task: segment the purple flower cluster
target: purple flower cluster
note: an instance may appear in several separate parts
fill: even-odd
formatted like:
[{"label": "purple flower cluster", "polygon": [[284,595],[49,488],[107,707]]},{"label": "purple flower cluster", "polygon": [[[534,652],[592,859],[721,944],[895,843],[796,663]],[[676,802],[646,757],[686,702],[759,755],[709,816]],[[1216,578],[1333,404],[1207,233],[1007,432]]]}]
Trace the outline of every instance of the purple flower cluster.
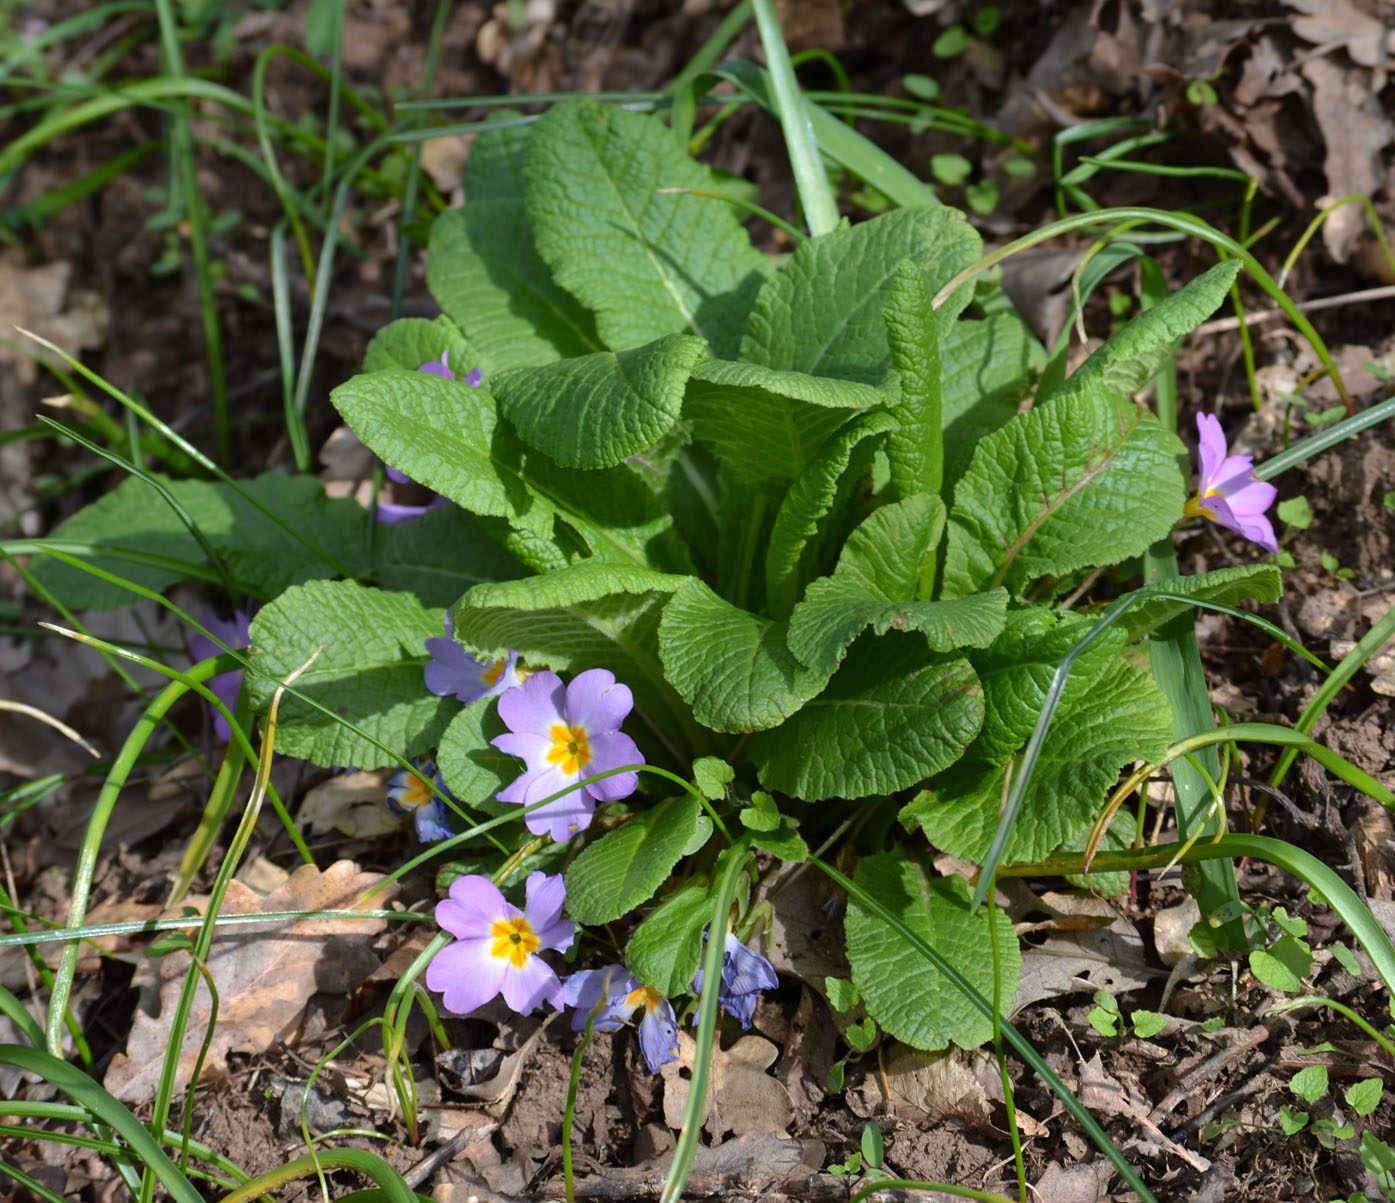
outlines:
[{"label": "purple flower cluster", "polygon": [[386,790],[386,799],[389,810],[398,815],[412,817],[418,840],[424,844],[448,838],[454,834],[450,821],[448,808],[440,795],[449,793],[433,761],[425,757],[412,760],[413,770],[402,769],[389,779]]},{"label": "purple flower cluster", "polygon": [[[721,976],[718,992],[719,1003],[746,1029],[750,1028],[760,991],[777,987],[778,980],[773,967],[768,960],[745,945],[731,932],[727,932],[724,943]],[[693,983],[693,992],[700,996],[703,988],[704,970],[700,965]]]}]

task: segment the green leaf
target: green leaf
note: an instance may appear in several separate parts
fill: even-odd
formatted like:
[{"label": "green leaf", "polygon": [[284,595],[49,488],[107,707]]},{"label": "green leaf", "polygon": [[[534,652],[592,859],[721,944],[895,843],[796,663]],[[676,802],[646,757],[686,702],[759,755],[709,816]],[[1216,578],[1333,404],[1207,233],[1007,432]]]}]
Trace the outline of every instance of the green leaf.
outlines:
[{"label": "green leaf", "polygon": [[779,827],[781,820],[779,809],[773,798],[763,791],[755,791],[750,799],[751,805],[740,810],[739,817],[744,827],[751,831],[764,832],[774,831]]},{"label": "green leaf", "polygon": [[[846,226],[801,243],[782,270],[763,287],[752,310],[741,348],[741,358],[774,368],[878,384],[888,375],[890,351],[883,315],[900,262],[907,259],[924,270],[932,292],[979,257],[979,236],[955,209],[939,207],[898,209],[852,227]],[[969,300],[969,290],[961,290],[939,313],[943,331]]]},{"label": "green leaf", "polygon": [[1341,944],[1333,944],[1328,946],[1333,957],[1347,973],[1354,977],[1364,976],[1362,966],[1350,948]]},{"label": "green leaf", "polygon": [[587,562],[532,578],[477,586],[464,595],[451,614],[456,639],[485,657],[498,658],[514,648],[528,664],[565,672],[602,666],[633,691],[637,708],[660,730],[675,739],[687,732],[690,738],[697,734],[684,706],[664,677],[657,648],[659,613],[667,595],[681,579],[650,571]]},{"label": "green leaf", "polygon": [[924,492],[938,497],[943,482],[944,430],[938,325],[932,305],[933,295],[922,270],[906,259],[900,264],[883,316],[887,326],[892,362],[899,378],[900,396],[890,411],[900,427],[889,436],[886,450],[890,471],[891,495],[894,499]]},{"label": "green leaf", "polygon": [[[442,634],[442,612],[427,610],[413,595],[368,588],[352,581],[315,581],[288,589],[258,613],[252,624],[251,662],[258,672],[247,675],[253,706],[264,711],[280,679],[304,665],[318,649],[324,649],[293,686],[328,709],[328,715],[287,694],[280,705],[276,750],[325,766],[353,765],[368,770],[394,763],[390,753],[412,758],[435,746],[459,703],[431,695],[424,688],[425,639]],[[362,735],[344,724],[355,723]],[[370,738],[387,747],[383,752]]]},{"label": "green leaf", "polygon": [[962,657],[932,653],[922,640],[894,634],[859,640],[823,692],[777,728],[753,737],[748,748],[763,787],[809,801],[833,797],[852,799],[904,789],[947,767],[960,757],[978,730],[983,717],[983,694],[972,669]]},{"label": "green leaf", "polygon": [[643,811],[591,843],[575,859],[565,873],[567,914],[584,926],[612,922],[650,899],[669,875],[694,832],[701,810],[698,800],[686,793]]},{"label": "green leaf", "polygon": [[[1173,740],[1170,712],[1164,697],[1149,675],[1131,666],[1116,653],[1120,642],[1105,635],[1077,660],[1045,741],[1004,857],[1005,861],[1037,858],[1053,851],[1090,822],[1123,766],[1139,759],[1158,760]],[[974,860],[985,855],[997,824],[1010,759],[1025,743],[1036,723],[1053,669],[1089,622],[1029,611],[1011,615],[1003,637],[985,652],[971,654],[988,700],[983,732],[962,764],[953,767],[903,809],[900,820],[908,829],[921,828],[936,848]]]},{"label": "green leaf", "polygon": [[1370,1078],[1361,1080],[1348,1086],[1344,1092],[1344,1099],[1356,1114],[1363,1117],[1371,1115],[1382,1100],[1383,1084],[1380,1078]]},{"label": "green leaf", "polygon": [[672,333],[690,333],[706,339],[718,357],[732,357],[754,293],[770,269],[766,258],[754,250],[732,207],[720,200],[662,191],[712,187],[711,173],[689,156],[681,139],[661,119],[584,99],[554,106],[533,127],[525,165],[527,212],[535,231],[537,248],[560,284],[595,313],[597,328],[607,346],[620,352]]},{"label": "green leaf", "polygon": [[[946,1047],[951,1042],[969,1049],[992,1037],[992,1025],[911,944],[851,897],[845,924],[852,976],[870,1016],[889,1034],[914,1047],[931,1051]],[[864,859],[858,866],[855,882],[955,967],[987,999],[995,996],[993,957],[989,954],[990,920],[996,924],[1000,958],[998,991],[1005,1013],[1017,983],[1021,957],[1010,918],[1000,910],[986,908],[970,909],[970,889],[960,878],[928,878],[919,865],[897,853],[879,853]]]},{"label": "green leaf", "polygon": [[1140,313],[1087,359],[1074,373],[1046,398],[1039,398],[1036,405],[1049,407],[1066,398],[1107,393],[1126,398],[1141,390],[1160,366],[1171,358],[1183,338],[1216,310],[1234,281],[1240,266],[1238,259],[1221,262],[1160,302]]},{"label": "green leaf", "polygon": [[804,471],[827,440],[854,412],[879,407],[887,401],[883,393],[872,386],[789,371],[778,371],[755,364],[710,360],[699,365],[689,381],[683,414],[692,423],[694,435],[712,446],[714,452],[745,480],[756,482],[791,480]]},{"label": "green leaf", "polygon": [[1303,978],[1311,971],[1312,953],[1307,942],[1286,933],[1267,950],[1259,949],[1252,951],[1248,957],[1251,970],[1259,981],[1273,989],[1293,994],[1301,989]]},{"label": "green leaf", "polygon": [[507,729],[497,715],[496,707],[486,700],[461,708],[450,721],[440,739],[435,763],[450,793],[465,806],[495,816],[512,812],[523,818],[522,810],[517,804],[497,802],[496,795],[520,775],[518,759],[494,748],[489,741]]},{"label": "green leaf", "polygon": [[680,586],[666,606],[659,630],[659,647],[667,679],[690,706],[697,721],[717,731],[754,732],[781,723],[823,687],[828,675],[811,671],[798,662],[786,647],[786,624],[773,622],[732,605],[695,578]]},{"label": "green leaf", "polygon": [[1142,1039],[1149,1039],[1164,1030],[1168,1021],[1165,1015],[1145,1009],[1131,1011],[1130,1019],[1136,1036]]},{"label": "green leaf", "polygon": [[1108,995],[1108,1004],[1098,1001],[1102,992],[1096,991],[1097,1004],[1087,1015],[1087,1020],[1092,1028],[1104,1037],[1113,1037],[1119,1035],[1119,1028],[1121,1017],[1117,1001]]},{"label": "green leaf", "polygon": [[525,574],[525,568],[484,531],[478,520],[458,506],[447,506],[429,510],[417,519],[394,525],[381,525],[376,533],[377,579],[383,589],[415,593],[426,606],[445,606],[454,602],[467,589],[481,582],[519,578]]},{"label": "green leaf", "polygon": [[1189,608],[1185,603],[1151,596],[1163,592],[1178,594],[1198,600],[1233,606],[1244,600],[1276,602],[1282,594],[1282,574],[1272,563],[1226,567],[1205,573],[1173,577],[1135,591],[1141,600],[1125,611],[1119,621],[1131,640],[1156,629]]},{"label": "green leaf", "polygon": [[[292,584],[338,575],[332,564],[309,549],[316,546],[350,573],[367,572],[373,521],[365,509],[352,500],[327,498],[321,483],[313,477],[270,473],[237,482],[238,487],[287,523],[281,527],[231,486],[221,482],[170,479],[156,474],[224,562],[236,586],[269,598]],[[181,519],[155,489],[137,478],[131,478],[56,527],[51,538],[148,551],[196,565],[205,563],[205,552]],[[72,608],[119,609],[132,603],[131,592],[52,559],[36,558],[31,570],[39,582]],[[157,592],[185,577],[180,571],[93,555],[88,562]]]},{"label": "green leaf", "polygon": [[476,388],[420,372],[387,371],[351,379],[333,391],[332,401],[362,440],[386,462],[478,515],[500,517],[536,540],[552,537],[554,516],[560,516],[581,535],[598,559],[645,565],[665,562],[672,524],[650,489],[625,466],[594,473],[563,468],[541,452],[526,447],[500,419],[488,386]]},{"label": "green leaf", "polygon": [[896,427],[894,419],[884,411],[874,411],[850,420],[814,457],[807,468],[791,484],[777,511],[766,555],[766,599],[769,610],[782,618],[791,612],[805,583],[819,572],[817,562],[821,549],[839,541],[837,529],[830,526],[829,515],[838,508],[838,499],[850,495],[854,480],[870,457],[870,451],[861,444]]},{"label": "green leaf", "polygon": [[1325,1065],[1315,1064],[1306,1067],[1298,1072],[1290,1081],[1290,1090],[1309,1104],[1314,1104],[1324,1096],[1328,1087],[1328,1072]]},{"label": "green leaf", "polygon": [[798,833],[794,824],[787,817],[782,819],[773,831],[754,833],[750,839],[754,847],[770,853],[781,860],[792,863],[800,863],[809,860],[809,851],[806,843]]},{"label": "green leaf", "polygon": [[848,538],[833,576],[812,582],[790,617],[789,647],[809,667],[832,673],[853,640],[870,625],[878,636],[890,630],[920,630],[936,652],[989,645],[1003,629],[1008,594],[1002,588],[970,597],[938,602],[913,601],[920,586],[920,569],[939,538],[943,525],[943,506],[938,498],[921,493],[876,510]]},{"label": "green leaf", "polygon": [[426,362],[441,361],[443,353],[447,354],[447,363],[457,381],[462,381],[468,372],[477,365],[462,332],[449,318],[442,316],[432,320],[414,317],[400,318],[380,328],[370,341],[364,353],[363,371],[369,373],[391,369],[418,371]]},{"label": "green leaf", "polygon": [[693,774],[695,784],[704,797],[714,801],[724,800],[726,794],[726,788],[734,779],[734,770],[728,762],[714,756],[700,758],[693,763]]},{"label": "green leaf", "polygon": [[857,988],[847,979],[829,976],[825,978],[825,996],[835,1012],[846,1012],[856,1005],[860,998]]},{"label": "green leaf", "polygon": [[1309,1117],[1309,1113],[1305,1111],[1292,1109],[1286,1104],[1281,1104],[1279,1114],[1281,1129],[1286,1136],[1293,1136],[1303,1129],[1307,1124]]},{"label": "green leaf", "polygon": [[1276,508],[1276,513],[1279,519],[1288,525],[1300,530],[1306,530],[1311,526],[1314,516],[1311,506],[1306,497],[1299,495],[1279,502]]},{"label": "green leaf", "polygon": [[972,172],[972,164],[968,159],[956,152],[931,155],[931,171],[937,181],[952,187],[963,183]]},{"label": "green leaf", "polygon": [[427,269],[428,286],[443,309],[466,334],[488,379],[497,371],[591,353],[602,348],[593,317],[553,280],[552,274],[537,252],[524,197],[523,166],[532,126],[519,126],[477,134],[463,176],[468,205],[439,215],[431,229]]},{"label": "green leaf", "polygon": [[1005,312],[982,320],[960,320],[943,333],[939,345],[944,453],[944,485],[953,485],[968,467],[979,440],[1015,417],[1020,402],[1028,395],[1036,377],[1035,364],[1043,354],[1020,318]]},{"label": "green leaf", "polygon": [[678,890],[640,923],[625,950],[625,965],[637,979],[670,997],[690,992],[702,949],[700,933],[708,918],[712,906],[706,885],[690,882]]},{"label": "green leaf", "polygon": [[1048,405],[1034,408],[981,440],[968,470],[957,485],[951,510],[944,573],[944,595],[958,596],[1001,584],[1017,595],[1042,576],[1061,576],[1080,568],[1121,562],[1165,536],[1183,513],[1183,483],[1178,464],[1181,442],[1141,408],[1092,392],[1061,396]]},{"label": "green leaf", "polygon": [[864,1052],[869,1049],[875,1040],[877,1033],[876,1021],[869,1017],[858,1023],[852,1023],[845,1029],[843,1035],[850,1047],[858,1052]]},{"label": "green leaf", "polygon": [[565,467],[591,469],[612,467],[649,447],[673,426],[681,411],[688,377],[706,349],[702,340],[686,335],[669,335],[617,355],[608,351],[498,374],[491,382],[502,413],[528,444],[542,451]]}]

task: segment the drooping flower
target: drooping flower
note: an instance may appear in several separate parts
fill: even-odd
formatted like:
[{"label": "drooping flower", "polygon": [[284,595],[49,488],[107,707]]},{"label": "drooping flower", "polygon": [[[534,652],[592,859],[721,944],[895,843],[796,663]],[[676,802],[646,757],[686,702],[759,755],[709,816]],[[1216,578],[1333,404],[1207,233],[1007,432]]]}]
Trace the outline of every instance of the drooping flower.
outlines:
[{"label": "drooping flower", "polygon": [[[417,518],[429,510],[449,503],[446,499],[438,496],[428,505],[421,506],[379,501],[376,514],[378,521],[394,525]],[[448,365],[448,349],[441,354],[441,359],[428,361],[419,366],[418,371],[454,381],[455,377]],[[384,463],[385,472],[389,479],[399,484],[412,484],[412,477],[399,469]],[[478,366],[468,372],[462,382],[472,387],[479,387],[482,382],[482,370]]]},{"label": "drooping flower", "polygon": [[[778,987],[778,979],[772,965],[768,960],[745,945],[732,932],[728,932],[724,942],[721,979],[718,991],[719,1003],[747,1029],[750,1027],[760,991]],[[693,982],[693,989],[696,994],[702,994],[704,968],[700,965]]]},{"label": "drooping flower", "polygon": [[547,1002],[560,1009],[563,1003],[563,987],[555,971],[539,955],[545,950],[566,951],[574,940],[575,924],[559,917],[566,896],[562,876],[532,872],[527,880],[525,907],[521,910],[509,903],[489,878],[474,874],[459,877],[450,887],[449,897],[438,902],[434,913],[439,924],[457,938],[435,955],[426,972],[427,987],[444,995],[445,1008],[456,1014],[469,1014],[501,993],[508,1007],[524,1015]]},{"label": "drooping flower", "polygon": [[[205,607],[200,616],[201,624],[228,648],[242,650],[250,645],[250,615],[240,610],[235,610],[230,620],[222,620],[210,609]],[[234,712],[243,677],[243,669],[233,669],[210,678],[205,684],[230,711]],[[195,633],[190,640],[190,652],[196,662],[218,655],[224,649],[202,633]],[[215,733],[224,742],[231,740],[231,727],[223,715],[210,705]]]},{"label": "drooping flower", "polygon": [[[565,689],[558,675],[549,671],[535,673],[500,697],[497,712],[510,731],[492,740],[494,747],[525,760],[526,771],[497,795],[499,800],[530,806],[593,775],[644,761],[634,741],[618,729],[634,705],[631,691],[604,668],[582,671]],[[626,772],[588,782],[526,815],[527,828],[534,834],[549,834],[560,843],[589,824],[596,803],[622,799],[637,789],[638,773]]]},{"label": "drooping flower", "polygon": [[450,823],[448,807],[433,789],[448,793],[433,761],[428,758],[414,758],[412,770],[401,769],[388,780],[386,790],[387,806],[392,813],[412,818],[419,843],[428,843],[448,838],[456,833]]},{"label": "drooping flower", "polygon": [[1219,420],[1213,415],[1198,413],[1200,476],[1197,495],[1188,501],[1184,514],[1190,517],[1202,516],[1239,533],[1273,553],[1277,553],[1278,547],[1272,525],[1265,513],[1277,497],[1277,488],[1255,478],[1251,456],[1227,455],[1228,447]]},{"label": "drooping flower", "polygon": [[438,696],[454,695],[459,701],[468,705],[484,698],[501,694],[521,683],[522,677],[517,668],[517,652],[511,650],[506,660],[483,661],[469,653],[454,639],[451,618],[445,618],[445,636],[426,639],[425,645],[432,658],[423,668],[427,690]]},{"label": "drooping flower", "polygon": [[617,1031],[640,1006],[645,1010],[636,1029],[641,1049],[651,1073],[657,1073],[662,1065],[678,1058],[677,1023],[671,1002],[655,989],[641,985],[622,965],[616,964],[599,969],[576,972],[563,980],[564,1002],[574,1009],[571,1022],[573,1031],[582,1032],[594,1012],[593,1031]]}]

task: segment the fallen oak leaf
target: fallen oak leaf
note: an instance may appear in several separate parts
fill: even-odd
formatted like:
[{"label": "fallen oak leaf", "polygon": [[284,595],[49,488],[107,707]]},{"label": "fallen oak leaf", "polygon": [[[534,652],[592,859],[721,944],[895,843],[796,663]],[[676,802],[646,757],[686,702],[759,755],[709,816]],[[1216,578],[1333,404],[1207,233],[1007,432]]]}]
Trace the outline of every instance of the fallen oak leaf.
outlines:
[{"label": "fallen oak leaf", "polygon": [[[714,1043],[704,1127],[716,1142],[729,1130],[736,1136],[764,1133],[785,1133],[794,1118],[794,1108],[787,1089],[766,1071],[779,1056],[776,1045],[758,1035],[744,1035],[725,1051]],[[679,1058],[662,1066],[665,1122],[672,1128],[681,1128],[691,1084],[681,1071],[692,1072],[697,1044],[687,1032],[679,1032]]]},{"label": "fallen oak leaf", "polygon": [[[225,1077],[229,1053],[262,1053],[300,1017],[312,994],[345,994],[377,968],[378,959],[368,946],[369,938],[384,929],[384,919],[295,919],[228,929],[217,933],[205,964],[219,994],[219,1011],[201,1075],[206,1079]],[[263,897],[236,879],[230,883],[221,912],[243,914],[295,911],[377,909],[390,899],[393,891],[385,890],[365,907],[362,895],[382,880],[381,874],[363,873],[351,861],[340,861],[323,871],[312,865],[301,866],[278,888]],[[171,1021],[190,961],[187,951],[165,955],[160,964],[159,1015],[136,1010],[125,1053],[114,1057],[103,1083],[116,1098],[132,1103],[152,1098],[172,1036]],[[206,982],[200,979],[180,1053],[175,1090],[187,1088],[213,1010]]]}]

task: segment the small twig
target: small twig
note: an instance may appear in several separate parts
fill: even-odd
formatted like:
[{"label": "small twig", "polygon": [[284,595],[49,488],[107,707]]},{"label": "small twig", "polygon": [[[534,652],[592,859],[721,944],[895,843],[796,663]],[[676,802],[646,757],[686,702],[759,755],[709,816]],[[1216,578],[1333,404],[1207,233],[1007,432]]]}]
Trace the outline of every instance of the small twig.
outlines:
[{"label": "small twig", "polygon": [[[1395,285],[1355,291],[1331,297],[1318,298],[1296,303],[1298,310],[1306,312],[1337,308],[1352,304],[1360,304],[1378,300],[1395,299]],[[1193,331],[1195,336],[1237,330],[1241,324],[1240,319],[1232,316],[1213,320],[1202,324]],[[1247,327],[1267,322],[1285,316],[1283,310],[1272,309],[1245,314],[1244,323]]]}]

